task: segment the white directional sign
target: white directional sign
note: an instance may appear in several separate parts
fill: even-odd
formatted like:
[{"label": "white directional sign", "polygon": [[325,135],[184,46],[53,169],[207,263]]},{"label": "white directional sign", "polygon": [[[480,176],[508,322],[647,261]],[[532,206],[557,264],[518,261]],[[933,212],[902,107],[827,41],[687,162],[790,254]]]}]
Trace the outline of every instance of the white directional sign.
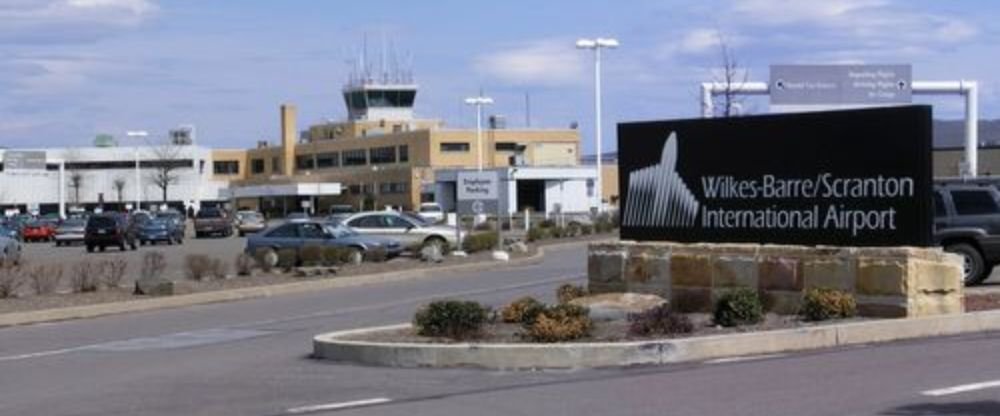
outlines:
[{"label": "white directional sign", "polygon": [[497,212],[498,196],[499,179],[496,171],[464,171],[457,174],[456,193],[459,213],[466,215],[479,215]]},{"label": "white directional sign", "polygon": [[8,171],[43,170],[46,168],[46,153],[42,151],[19,151],[9,150],[4,152],[3,159],[4,169]]}]

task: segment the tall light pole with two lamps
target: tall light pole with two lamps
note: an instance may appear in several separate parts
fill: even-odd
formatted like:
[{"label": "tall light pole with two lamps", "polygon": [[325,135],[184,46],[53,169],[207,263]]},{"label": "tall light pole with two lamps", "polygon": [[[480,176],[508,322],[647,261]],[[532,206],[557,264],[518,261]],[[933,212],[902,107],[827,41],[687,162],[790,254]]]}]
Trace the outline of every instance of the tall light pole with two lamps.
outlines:
[{"label": "tall light pole with two lamps", "polygon": [[595,129],[596,151],[596,161],[597,175],[595,191],[598,212],[603,212],[602,187],[602,150],[601,99],[601,50],[606,48],[611,49],[617,48],[619,44],[618,40],[611,38],[601,38],[589,39],[584,38],[577,40],[576,45],[577,49],[588,49],[594,51],[594,79],[595,101]]},{"label": "tall light pole with two lamps", "polygon": [[476,106],[477,112],[477,162],[478,170],[482,172],[483,166],[482,130],[481,122],[482,120],[482,109],[484,105],[490,105],[494,103],[493,99],[491,97],[487,97],[480,94],[479,96],[466,98],[464,102],[468,105]]}]

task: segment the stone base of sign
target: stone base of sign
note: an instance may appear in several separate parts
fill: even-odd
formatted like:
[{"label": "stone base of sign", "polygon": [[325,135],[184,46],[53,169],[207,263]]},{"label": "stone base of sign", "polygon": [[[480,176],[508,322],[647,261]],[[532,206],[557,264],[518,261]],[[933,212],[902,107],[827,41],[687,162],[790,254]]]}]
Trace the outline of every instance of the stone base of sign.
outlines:
[{"label": "stone base of sign", "polygon": [[859,315],[877,317],[919,317],[963,312],[962,262],[959,257],[936,248],[892,247],[844,247],[743,244],[688,244],[664,242],[639,242],[621,241],[590,244],[588,258],[588,285],[591,293],[623,292],[650,293],[669,299],[674,308],[686,312],[708,312],[721,294],[736,288],[750,288],[758,291],[773,312],[787,314],[798,313],[803,293],[810,288],[833,288],[853,293],[857,299]]}]

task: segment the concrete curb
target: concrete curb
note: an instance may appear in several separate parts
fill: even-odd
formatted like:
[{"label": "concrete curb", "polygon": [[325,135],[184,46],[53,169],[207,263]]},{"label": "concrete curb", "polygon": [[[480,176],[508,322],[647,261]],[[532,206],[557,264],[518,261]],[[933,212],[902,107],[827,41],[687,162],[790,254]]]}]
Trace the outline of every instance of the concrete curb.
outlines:
[{"label": "concrete curb", "polygon": [[492,260],[448,266],[343,277],[335,277],[328,279],[259,286],[227,290],[220,290],[181,295],[96,304],[72,307],[0,314],[0,328],[4,327],[66,320],[90,318],[108,315],[190,306],[194,305],[251,299],[381,283],[397,282],[437,276],[442,273],[490,270],[536,264],[542,261],[547,249],[586,244],[591,242],[574,241],[539,246],[536,253],[529,256],[504,262],[497,262]]},{"label": "concrete curb", "polygon": [[431,344],[370,342],[344,339],[361,334],[406,328],[409,324],[335,332],[315,336],[313,342],[313,357],[324,359],[393,367],[443,367],[470,366],[492,369],[586,368],[679,363],[723,358],[809,350],[919,338],[1000,330],[1000,310],[943,316],[823,325],[811,327],[750,333],[618,343],[519,344]]}]

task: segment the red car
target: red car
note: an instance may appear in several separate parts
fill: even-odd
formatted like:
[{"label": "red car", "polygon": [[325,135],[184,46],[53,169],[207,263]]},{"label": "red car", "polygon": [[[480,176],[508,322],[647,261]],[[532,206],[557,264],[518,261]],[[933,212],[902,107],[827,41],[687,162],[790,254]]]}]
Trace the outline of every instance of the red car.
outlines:
[{"label": "red car", "polygon": [[56,225],[53,223],[45,221],[33,221],[27,223],[23,226],[22,233],[23,240],[26,242],[35,241],[53,241],[55,236]]}]

